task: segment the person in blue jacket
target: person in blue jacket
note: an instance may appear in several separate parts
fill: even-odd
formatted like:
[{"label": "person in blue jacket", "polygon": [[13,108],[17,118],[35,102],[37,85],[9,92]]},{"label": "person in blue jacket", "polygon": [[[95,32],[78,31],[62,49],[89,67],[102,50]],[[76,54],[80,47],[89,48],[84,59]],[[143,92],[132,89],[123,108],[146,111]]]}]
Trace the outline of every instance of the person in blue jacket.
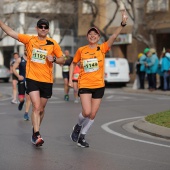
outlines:
[{"label": "person in blue jacket", "polygon": [[162,59],[165,55],[166,52],[164,48],[163,51],[162,51],[160,56],[159,57],[159,61],[157,73],[159,76],[159,84],[158,89],[163,90],[164,85],[163,76],[163,72],[161,72],[162,60]]},{"label": "person in blue jacket", "polygon": [[163,72],[163,79],[164,83],[163,90],[165,91],[170,89],[169,81],[170,77],[169,71],[170,69],[170,49],[167,49],[165,55],[164,57],[163,55],[161,67],[161,72]]},{"label": "person in blue jacket", "polygon": [[157,86],[156,84],[157,80],[156,82],[156,76],[158,69],[159,62],[158,57],[156,53],[156,50],[153,48],[150,49],[150,54],[151,56],[149,58],[149,63],[147,63],[148,68],[149,66],[150,74],[150,78],[149,76],[150,80],[149,79],[150,83],[150,88],[149,88],[151,91],[156,90]]},{"label": "person in blue jacket", "polygon": [[146,67],[145,66],[147,58],[147,54],[149,53],[150,49],[149,48],[145,48],[143,54],[144,52],[143,56],[140,57],[139,62],[141,64],[140,67],[140,72],[139,76],[140,84],[140,89],[144,89],[145,88],[144,85],[145,81],[145,77]]},{"label": "person in blue jacket", "polygon": [[151,70],[151,64],[152,66],[151,59],[151,55],[147,55],[146,60],[145,67],[145,71],[147,76],[148,88],[151,92],[152,91],[153,83],[152,84]]}]

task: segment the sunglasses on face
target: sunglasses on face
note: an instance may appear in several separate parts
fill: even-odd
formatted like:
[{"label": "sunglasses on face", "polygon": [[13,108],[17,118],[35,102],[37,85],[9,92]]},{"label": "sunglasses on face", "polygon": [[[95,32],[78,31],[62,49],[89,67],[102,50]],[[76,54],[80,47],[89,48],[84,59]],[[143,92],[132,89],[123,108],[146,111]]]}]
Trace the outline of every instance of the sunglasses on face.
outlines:
[{"label": "sunglasses on face", "polygon": [[47,26],[39,25],[38,28],[41,29],[49,29],[49,27]]}]

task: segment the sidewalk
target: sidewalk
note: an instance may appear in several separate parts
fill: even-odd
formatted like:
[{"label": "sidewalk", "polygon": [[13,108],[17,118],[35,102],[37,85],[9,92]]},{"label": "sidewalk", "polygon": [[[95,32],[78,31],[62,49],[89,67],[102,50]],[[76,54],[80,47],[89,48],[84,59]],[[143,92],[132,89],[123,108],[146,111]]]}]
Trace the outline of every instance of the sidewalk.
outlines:
[{"label": "sidewalk", "polygon": [[150,91],[147,89],[133,89],[133,84],[127,84],[127,86],[125,87],[123,87],[123,89],[125,92],[136,93],[147,94],[151,94],[152,95],[153,94],[160,95],[164,95],[168,96],[166,95],[170,96],[170,90],[166,91],[158,90]]}]

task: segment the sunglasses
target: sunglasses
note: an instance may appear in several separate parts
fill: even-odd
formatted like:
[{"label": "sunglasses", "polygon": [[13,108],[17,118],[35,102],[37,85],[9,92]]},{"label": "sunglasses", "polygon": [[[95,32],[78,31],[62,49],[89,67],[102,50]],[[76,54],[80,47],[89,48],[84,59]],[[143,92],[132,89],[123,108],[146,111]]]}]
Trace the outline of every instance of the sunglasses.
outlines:
[{"label": "sunglasses", "polygon": [[41,29],[49,29],[49,27],[47,26],[39,25],[38,28]]}]

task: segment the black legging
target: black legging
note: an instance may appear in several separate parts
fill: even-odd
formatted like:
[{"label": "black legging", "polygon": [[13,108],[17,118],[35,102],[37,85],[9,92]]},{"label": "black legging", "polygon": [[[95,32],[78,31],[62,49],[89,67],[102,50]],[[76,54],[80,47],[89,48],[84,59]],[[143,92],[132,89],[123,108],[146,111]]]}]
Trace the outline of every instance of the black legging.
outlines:
[{"label": "black legging", "polygon": [[139,72],[139,77],[140,85],[140,89],[144,89],[145,87],[144,88],[145,78],[145,72]]}]

